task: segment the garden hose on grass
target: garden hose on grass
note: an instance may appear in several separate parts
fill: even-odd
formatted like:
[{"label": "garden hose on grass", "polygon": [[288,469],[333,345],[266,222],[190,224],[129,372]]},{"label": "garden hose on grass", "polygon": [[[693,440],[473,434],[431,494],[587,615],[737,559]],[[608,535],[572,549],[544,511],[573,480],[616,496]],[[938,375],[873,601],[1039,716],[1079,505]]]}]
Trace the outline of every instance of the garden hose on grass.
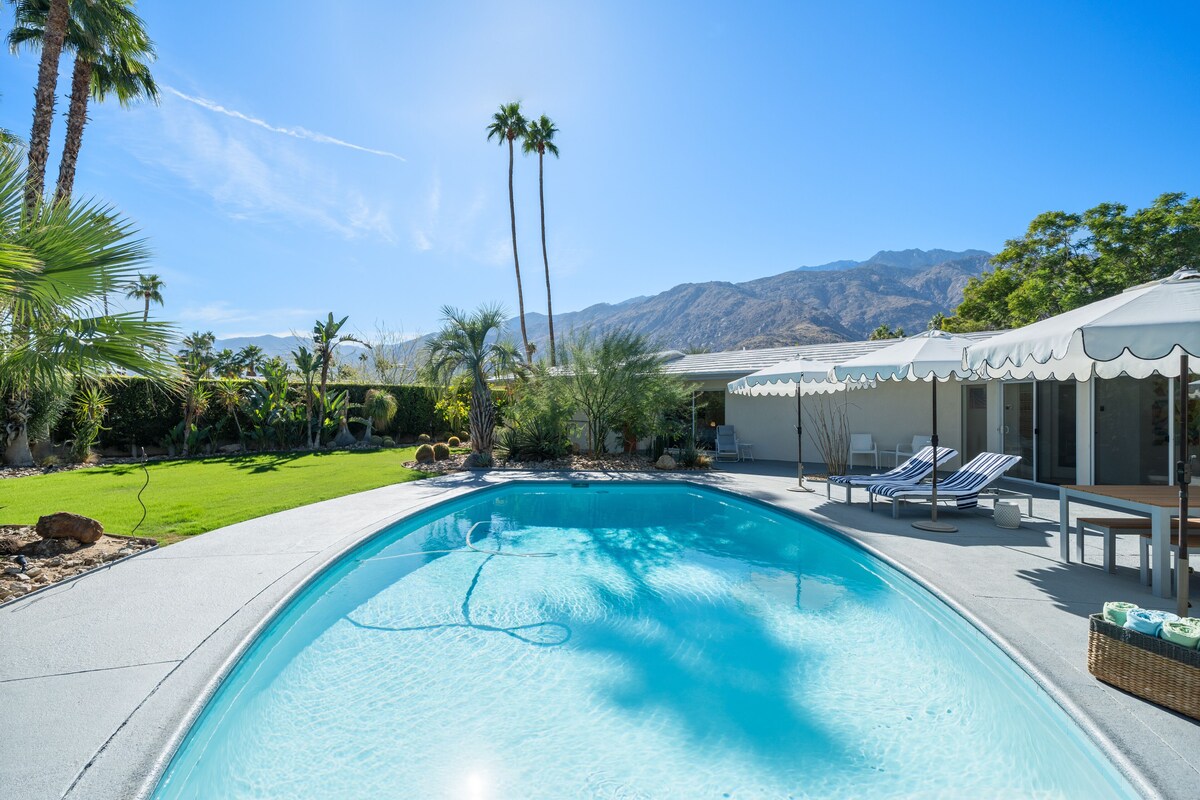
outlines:
[{"label": "garden hose on grass", "polygon": [[150,476],[146,464],[146,454],[143,446],[141,449],[141,465],[145,474],[145,480],[143,485],[137,495],[137,500],[142,508],[142,517],[129,534],[134,535],[145,519],[148,513],[148,509],[142,499],[142,494],[148,486],[150,480]]}]

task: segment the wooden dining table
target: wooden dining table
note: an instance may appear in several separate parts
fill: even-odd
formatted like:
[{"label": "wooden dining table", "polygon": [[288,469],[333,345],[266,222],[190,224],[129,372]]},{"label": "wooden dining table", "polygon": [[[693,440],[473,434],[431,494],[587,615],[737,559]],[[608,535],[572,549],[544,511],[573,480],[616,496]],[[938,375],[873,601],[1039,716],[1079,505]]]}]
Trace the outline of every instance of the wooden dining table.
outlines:
[{"label": "wooden dining table", "polygon": [[[1148,516],[1151,530],[1152,559],[1151,568],[1152,590],[1156,596],[1167,598],[1173,596],[1173,586],[1170,580],[1171,548],[1170,544],[1171,520],[1179,515],[1179,488],[1173,485],[1100,485],[1094,486],[1064,485],[1059,487],[1060,497],[1060,557],[1069,563],[1069,503],[1073,501]],[[1200,490],[1191,494],[1189,514],[1200,513]]]}]

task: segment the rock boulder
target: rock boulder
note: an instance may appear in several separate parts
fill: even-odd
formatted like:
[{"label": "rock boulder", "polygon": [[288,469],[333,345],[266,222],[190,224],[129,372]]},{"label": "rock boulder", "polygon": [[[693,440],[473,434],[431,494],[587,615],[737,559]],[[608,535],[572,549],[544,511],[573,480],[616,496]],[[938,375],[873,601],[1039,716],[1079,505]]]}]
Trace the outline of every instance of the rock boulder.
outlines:
[{"label": "rock boulder", "polygon": [[676,463],[672,456],[664,453],[655,463],[655,468],[662,470],[672,470],[676,468]]},{"label": "rock boulder", "polygon": [[44,539],[71,539],[88,545],[100,539],[104,531],[101,523],[93,519],[79,515],[66,512],[59,512],[40,517],[36,526],[36,533]]}]

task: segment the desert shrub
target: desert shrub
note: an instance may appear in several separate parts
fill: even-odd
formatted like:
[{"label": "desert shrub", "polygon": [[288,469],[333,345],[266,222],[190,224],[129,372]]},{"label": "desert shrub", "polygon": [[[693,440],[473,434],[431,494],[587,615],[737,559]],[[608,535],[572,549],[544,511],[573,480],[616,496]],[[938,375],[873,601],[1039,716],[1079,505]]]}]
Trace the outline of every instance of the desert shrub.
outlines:
[{"label": "desert shrub", "polygon": [[464,461],[465,466],[470,469],[484,469],[493,467],[493,458],[491,453],[481,452],[471,452]]},{"label": "desert shrub", "polygon": [[552,375],[545,367],[535,367],[527,378],[514,387],[513,396],[508,406],[506,424],[497,440],[502,455],[506,460],[521,461],[551,460],[563,457],[570,452],[571,436],[578,426],[572,419],[574,407],[568,394],[566,382],[560,377]]},{"label": "desert shrub", "polygon": [[432,441],[431,436],[423,433],[418,435],[416,441],[420,443],[428,443]]},{"label": "desert shrub", "polygon": [[78,396],[75,408],[73,434],[71,449],[72,457],[79,461],[86,461],[90,455],[92,446],[98,439],[100,432],[104,429],[103,422],[111,400],[98,386],[87,386]]},{"label": "desert shrub", "polygon": [[434,461],[435,457],[434,448],[428,444],[423,444],[417,448],[415,457],[417,462],[422,463],[430,463]]},{"label": "desert shrub", "polygon": [[381,438],[381,442],[382,446],[386,448],[390,448],[395,447],[396,443],[392,437],[385,436]]},{"label": "desert shrub", "polygon": [[434,459],[439,461],[449,458],[450,454],[450,448],[444,443],[438,443],[433,446]]},{"label": "desert shrub", "polygon": [[44,457],[37,463],[41,468],[46,469],[61,466],[62,460],[56,455],[51,454]]},{"label": "desert shrub", "polygon": [[701,466],[702,455],[693,442],[682,448],[677,459],[677,464],[681,467],[687,469],[694,469]]},{"label": "desert shrub", "polygon": [[461,442],[458,436],[450,436],[447,441],[447,445],[452,448],[461,446]]}]

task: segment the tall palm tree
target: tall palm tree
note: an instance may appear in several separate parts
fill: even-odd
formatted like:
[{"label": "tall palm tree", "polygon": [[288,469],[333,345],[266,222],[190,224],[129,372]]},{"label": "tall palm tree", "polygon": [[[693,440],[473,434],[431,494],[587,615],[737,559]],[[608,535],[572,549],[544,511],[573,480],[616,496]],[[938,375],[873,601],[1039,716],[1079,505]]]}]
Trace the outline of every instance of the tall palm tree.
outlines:
[{"label": "tall palm tree", "polygon": [[164,301],[161,291],[164,283],[157,274],[138,274],[138,281],[127,285],[126,299],[140,299],[144,301],[143,321],[148,321],[148,312],[152,302],[162,306]]},{"label": "tall palm tree", "polygon": [[507,104],[501,104],[498,111],[494,114],[492,124],[487,127],[488,141],[495,137],[501,146],[507,141],[509,157],[508,182],[512,244],[517,284],[520,328],[525,352],[527,360],[532,361],[532,351],[527,334],[522,285],[519,262],[516,233],[514,192],[513,185],[514,157],[514,140],[525,135],[527,127],[527,122],[521,113],[519,101]]},{"label": "tall palm tree", "polygon": [[248,377],[257,377],[257,368],[263,361],[265,357],[264,351],[257,345],[249,344],[240,349],[237,354],[237,359],[239,363],[247,372]]},{"label": "tall palm tree", "polygon": [[48,0],[46,19],[41,40],[41,56],[35,93],[34,115],[28,153],[28,168],[25,176],[24,207],[27,215],[32,215],[43,195],[50,134],[56,97],[59,62],[70,18],[69,0]]},{"label": "tall palm tree", "polygon": [[496,416],[496,410],[488,380],[500,374],[510,372],[520,365],[520,357],[513,345],[499,337],[505,322],[505,313],[501,307],[490,304],[470,313],[448,306],[441,309],[445,325],[429,344],[427,370],[435,380],[448,384],[456,375],[467,374],[472,376],[472,389],[469,413],[470,439],[473,452],[490,453],[493,447]]},{"label": "tall palm tree", "polygon": [[[54,201],[61,202],[70,197],[90,98],[99,101],[114,95],[125,108],[143,97],[157,102],[158,90],[147,64],[154,59],[154,49],[141,20],[133,9],[133,0],[71,0],[65,46],[75,54],[67,127]],[[12,48],[39,43],[44,39],[50,7],[49,0],[18,0],[15,11],[15,25],[8,37]]]},{"label": "tall palm tree", "polygon": [[334,351],[339,345],[350,342],[371,346],[353,335],[340,333],[348,318],[344,317],[339,321],[335,321],[333,314],[329,313],[326,321],[317,320],[314,324],[312,339],[314,347],[314,355],[320,360],[320,374],[319,391],[320,407],[322,414],[327,406],[327,390],[329,370],[334,361]]},{"label": "tall palm tree", "polygon": [[543,114],[528,125],[523,142],[523,152],[527,154],[533,152],[538,153],[539,179],[539,196],[541,223],[541,239],[545,272],[550,346],[550,364],[553,368],[556,364],[556,346],[554,330],[551,294],[551,286],[546,243],[544,192],[544,155],[548,152],[557,158],[560,152],[553,140],[558,130],[550,118]]},{"label": "tall palm tree", "polygon": [[178,385],[179,369],[168,350],[176,332],[166,323],[141,321],[135,312],[99,316],[94,312],[111,279],[131,281],[150,257],[142,241],[135,238],[132,225],[109,208],[90,203],[50,205],[39,202],[26,212],[24,190],[28,181],[19,154],[10,150],[0,150],[0,318],[7,322],[0,326],[0,398],[3,402],[7,437],[6,464],[31,465],[28,424],[33,415],[33,388],[65,388],[74,382],[95,380],[119,371],[147,376],[171,386]]}]

